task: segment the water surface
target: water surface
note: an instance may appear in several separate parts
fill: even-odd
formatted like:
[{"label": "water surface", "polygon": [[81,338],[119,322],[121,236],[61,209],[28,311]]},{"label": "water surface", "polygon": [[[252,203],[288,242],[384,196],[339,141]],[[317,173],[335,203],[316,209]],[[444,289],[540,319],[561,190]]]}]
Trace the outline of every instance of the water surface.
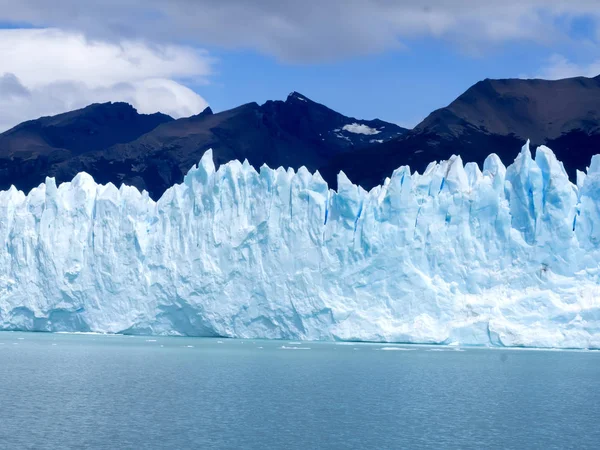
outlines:
[{"label": "water surface", "polygon": [[514,448],[600,448],[600,352],[525,351],[490,349],[455,349],[371,344],[349,344],[185,338],[78,335],[0,332],[0,448],[63,449],[148,449],[171,448],[259,449]]}]

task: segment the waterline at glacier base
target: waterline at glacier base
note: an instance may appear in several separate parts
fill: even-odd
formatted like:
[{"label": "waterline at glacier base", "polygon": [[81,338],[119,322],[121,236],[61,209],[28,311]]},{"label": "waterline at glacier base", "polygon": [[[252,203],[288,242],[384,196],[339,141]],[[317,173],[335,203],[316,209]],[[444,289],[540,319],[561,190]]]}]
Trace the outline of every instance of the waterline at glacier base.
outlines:
[{"label": "waterline at glacier base", "polygon": [[574,348],[600,348],[600,156],[594,157],[586,174],[579,171],[576,186],[570,182],[563,166],[547,147],[538,147],[533,160],[528,143],[507,169],[495,154],[487,158],[482,170],[474,163],[464,165],[459,157],[431,165],[420,175],[403,166],[381,185],[367,192],[339,174],[337,191],[332,191],[318,173],[262,167],[258,172],[246,162],[232,161],[216,170],[209,150],[179,185],[173,186],[156,202],[133,187],[96,184],[85,172],[58,187],[51,177],[27,195],[13,188],[0,193],[0,320],[0,330],[63,331],[311,340],[347,340],[415,343]]}]

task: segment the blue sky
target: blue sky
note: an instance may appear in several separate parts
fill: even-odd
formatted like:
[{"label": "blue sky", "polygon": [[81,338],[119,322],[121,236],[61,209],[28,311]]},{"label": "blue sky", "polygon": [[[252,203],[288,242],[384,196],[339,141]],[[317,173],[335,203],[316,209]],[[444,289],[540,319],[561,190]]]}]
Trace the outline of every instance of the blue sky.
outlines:
[{"label": "blue sky", "polygon": [[527,74],[537,74],[551,55],[548,50],[536,45],[510,44],[494,50],[486,56],[475,56],[466,54],[446,43],[430,39],[412,41],[408,49],[395,50],[328,63],[298,64],[280,63],[273,58],[250,51],[236,52],[214,50],[212,54],[217,56],[216,73],[212,84],[196,87],[217,111],[251,101],[263,102],[269,99],[284,99],[290,92],[295,90],[344,114],[362,118],[379,118],[406,126],[414,125],[435,109],[445,106],[471,85],[484,78],[498,78],[517,77]]},{"label": "blue sky", "polygon": [[61,112],[98,101],[129,101],[142,112],[162,111],[178,117],[197,113],[209,104],[216,112],[252,101],[283,99],[294,90],[347,115],[363,118],[378,118],[411,127],[433,110],[446,105],[475,82],[485,78],[594,76],[600,73],[600,52],[598,46],[600,9],[593,0],[528,0],[495,2],[430,0],[419,2],[396,0],[331,0],[325,3],[317,1],[267,0],[252,3],[244,0],[113,0],[81,2],[74,0],[58,0],[51,4],[42,0],[0,1],[0,96],[0,129],[5,129],[25,119]]}]

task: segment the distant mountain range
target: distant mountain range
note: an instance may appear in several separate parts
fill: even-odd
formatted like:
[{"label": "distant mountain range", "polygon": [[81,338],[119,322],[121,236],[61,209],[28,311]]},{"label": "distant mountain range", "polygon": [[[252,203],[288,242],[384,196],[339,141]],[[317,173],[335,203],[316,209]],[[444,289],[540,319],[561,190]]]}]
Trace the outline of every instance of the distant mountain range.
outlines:
[{"label": "distant mountain range", "polygon": [[600,153],[600,77],[590,78],[580,77],[554,81],[510,79],[481,81],[470,88],[449,105],[433,112],[411,131],[381,120],[364,120],[344,116],[293,91],[285,101],[268,101],[264,104],[249,103],[227,111],[214,114],[210,108],[195,116],[176,120],[164,114],[142,115],[126,103],[94,104],[79,110],[25,122],[0,135],[0,190],[12,186],[27,191],[43,182],[46,176],[55,176],[59,182],[68,181],[78,172],[87,171],[100,183],[129,184],[148,191],[153,198],[158,198],[167,187],[182,180],[183,176],[208,148],[212,148],[217,166],[233,159],[247,160],[258,169],[262,164],[320,171],[328,182],[335,187],[337,174],[341,169],[354,181],[368,189],[380,183],[398,167],[407,164],[414,170],[422,171],[429,162],[460,154],[464,161],[474,161],[480,164],[489,153],[497,153],[505,163],[512,162],[523,142],[529,137],[534,145],[545,144],[552,148],[573,179],[576,169],[585,170],[593,154]]},{"label": "distant mountain range", "polygon": [[0,135],[0,189],[6,189],[12,184],[26,191],[40,184],[48,176],[54,176],[59,181],[69,181],[80,171],[88,172],[100,183],[112,182],[118,186],[124,183],[148,190],[153,198],[159,197],[165,189],[181,180],[190,167],[198,162],[205,151],[212,147],[216,164],[220,165],[233,159],[247,160],[257,168],[263,164],[298,168],[304,165],[312,171],[327,165],[332,158],[360,147],[371,147],[398,137],[407,132],[405,128],[379,120],[363,120],[347,117],[294,92],[284,101],[269,101],[262,105],[250,103],[215,115],[209,107],[198,115],[177,120],[163,114],[143,115],[126,103],[94,104],[80,110],[26,122]]},{"label": "distant mountain range", "polygon": [[574,181],[576,169],[585,170],[594,154],[600,153],[600,76],[593,78],[578,77],[553,81],[537,79],[528,80],[518,79],[493,80],[487,79],[476,83],[449,105],[433,112],[411,131],[380,145],[376,149],[358,148],[340,158],[333,158],[328,167],[322,170],[330,176],[340,170],[344,171],[352,181],[368,189],[380,183],[383,177],[388,176],[394,168],[408,164],[414,170],[422,171],[431,161],[448,159],[452,154],[460,154],[464,162],[475,162],[482,166],[484,159],[491,153],[495,153],[507,164],[511,163],[526,140],[530,139],[533,147],[544,144],[551,148],[563,163],[570,177]]}]

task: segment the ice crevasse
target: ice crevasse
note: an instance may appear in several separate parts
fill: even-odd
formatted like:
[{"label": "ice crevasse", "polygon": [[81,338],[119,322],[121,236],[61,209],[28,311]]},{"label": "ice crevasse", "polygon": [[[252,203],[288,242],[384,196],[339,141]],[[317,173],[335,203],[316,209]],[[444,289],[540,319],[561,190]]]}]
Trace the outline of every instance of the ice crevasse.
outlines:
[{"label": "ice crevasse", "polygon": [[576,186],[570,182],[562,164],[547,147],[538,147],[533,160],[528,143],[508,168],[492,153],[481,169],[474,163],[463,164],[460,157],[429,165],[423,174],[411,173],[409,167],[400,167],[383,184],[367,192],[339,174],[336,192],[316,173],[262,167],[258,172],[246,162],[232,161],[215,170],[210,150],[187,174],[182,184],[173,186],[156,202],[133,187],[96,184],[85,172],[57,187],[52,177],[26,195],[13,187],[0,195],[0,330],[72,331],[320,340],[344,340],[543,347],[600,348],[600,155],[593,158],[587,173],[578,172]]}]

